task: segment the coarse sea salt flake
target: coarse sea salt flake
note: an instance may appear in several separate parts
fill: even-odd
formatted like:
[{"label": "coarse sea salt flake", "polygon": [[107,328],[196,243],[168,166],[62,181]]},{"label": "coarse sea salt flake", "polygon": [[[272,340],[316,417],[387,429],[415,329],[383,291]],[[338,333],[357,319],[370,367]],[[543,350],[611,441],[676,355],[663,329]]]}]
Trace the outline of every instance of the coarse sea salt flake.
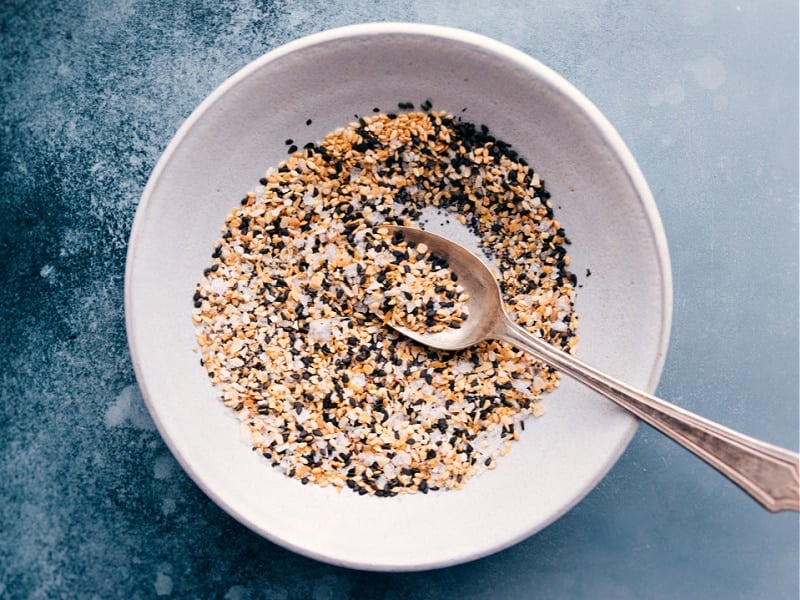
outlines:
[{"label": "coarse sea salt flake", "polygon": [[358,278],[358,267],[357,263],[350,263],[342,269],[345,276],[347,278],[350,280],[354,280]]},{"label": "coarse sea salt flake", "polygon": [[530,389],[531,385],[531,381],[527,380],[519,379],[513,379],[511,383],[512,383],[512,387],[518,391],[526,391]]},{"label": "coarse sea salt flake", "polygon": [[[436,357],[416,350],[386,327],[383,315],[366,310],[383,302],[395,313],[408,304],[411,322],[443,318],[448,309],[431,289],[421,257],[411,248],[408,261],[399,253],[376,244],[375,228],[384,222],[424,226],[429,208],[443,218],[469,214],[477,236],[491,248],[491,268],[507,286],[508,300],[523,327],[541,329],[544,338],[574,327],[572,295],[555,251],[542,252],[536,244],[556,236],[557,220],[545,214],[527,179],[530,170],[507,155],[496,156],[478,140],[460,140],[462,134],[431,114],[401,113],[399,117],[367,117],[320,143],[336,173],[296,154],[271,170],[259,196],[232,212],[214,269],[200,279],[201,300],[193,313],[206,370],[231,409],[255,395],[260,401],[237,408],[234,415],[254,434],[251,441],[278,470],[305,483],[350,487],[359,493],[408,492],[458,488],[471,476],[493,466],[508,447],[508,439],[501,439],[502,427],[539,411],[526,401],[557,385],[557,378],[493,341],[454,357]],[[499,215],[483,199],[515,194],[514,210],[537,212],[519,226],[519,214]],[[356,129],[362,126],[375,132],[366,150],[353,146],[363,141]],[[385,267],[399,263],[417,276],[390,275]],[[511,382],[501,393],[512,402],[498,403],[494,381]],[[519,298],[541,289],[543,282],[553,289],[536,299]],[[448,295],[462,293],[462,286],[447,282]],[[376,271],[383,271],[383,285],[375,285]],[[544,265],[549,281],[539,279]],[[307,452],[314,450],[313,467]]]},{"label": "coarse sea salt flake", "polygon": [[466,360],[460,360],[455,364],[454,370],[456,373],[463,374],[469,373],[473,371],[473,367],[472,363]]},{"label": "coarse sea salt flake", "polygon": [[216,294],[223,294],[228,288],[227,282],[223,279],[216,278],[211,281],[210,288],[211,291]]},{"label": "coarse sea salt flake", "polygon": [[337,258],[338,254],[338,249],[336,245],[332,243],[328,243],[325,247],[325,257],[329,262],[333,262]]},{"label": "coarse sea salt flake", "polygon": [[331,323],[330,319],[320,319],[309,322],[309,336],[311,340],[326,342],[330,340],[332,336]]},{"label": "coarse sea salt flake", "polygon": [[365,221],[366,221],[368,225],[374,227],[379,225],[385,221],[385,216],[381,213],[376,211],[370,214],[369,216],[365,217]]},{"label": "coarse sea salt flake", "polygon": [[410,454],[402,450],[398,450],[392,460],[393,464],[398,467],[403,467],[407,466],[411,464],[411,458]]}]

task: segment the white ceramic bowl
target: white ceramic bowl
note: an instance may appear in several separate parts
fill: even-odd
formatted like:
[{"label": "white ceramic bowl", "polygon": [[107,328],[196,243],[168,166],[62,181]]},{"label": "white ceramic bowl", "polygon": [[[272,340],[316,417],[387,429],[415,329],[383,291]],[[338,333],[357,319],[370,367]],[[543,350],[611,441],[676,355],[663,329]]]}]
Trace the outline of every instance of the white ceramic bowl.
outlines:
[{"label": "white ceramic bowl", "polygon": [[594,106],[564,79],[523,53],[485,37],[459,30],[410,24],[367,24],[328,31],[292,42],[257,59],[215,90],[181,127],[154,170],[138,208],[130,240],[126,281],[126,312],[129,341],[139,384],[159,431],[184,469],[215,502],[245,525],[280,545],[330,563],[373,570],[414,570],[456,564],[495,552],[535,533],[567,511],[594,487],[619,457],[636,429],[636,421],[602,398],[568,380],[543,401],[547,414],[530,422],[521,439],[495,469],[471,480],[462,491],[379,498],[300,484],[274,470],[240,438],[239,422],[217,399],[195,352],[191,296],[225,217],[247,190],[254,190],[266,169],[286,158],[285,138],[311,142],[379,106],[389,111],[401,101],[433,100],[434,108],[459,114],[513,145],[545,177],[560,220],[571,240],[572,270],[581,277],[576,309],[580,319],[579,358],[649,392],[657,385],[668,342],[671,313],[671,277],[666,242],[655,204],[637,165],[616,132]]}]

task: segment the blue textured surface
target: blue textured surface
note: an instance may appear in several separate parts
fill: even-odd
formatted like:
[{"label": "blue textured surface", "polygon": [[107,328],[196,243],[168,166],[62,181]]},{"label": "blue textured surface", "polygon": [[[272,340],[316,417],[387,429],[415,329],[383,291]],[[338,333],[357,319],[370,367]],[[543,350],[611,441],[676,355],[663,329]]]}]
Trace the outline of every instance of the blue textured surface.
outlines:
[{"label": "blue textured surface", "polygon": [[632,148],[655,194],[670,245],[675,283],[674,331],[659,394],[720,422],[794,450],[798,448],[798,9],[796,1],[574,2],[505,1],[483,10],[478,2],[225,0],[218,2],[123,0],[57,2],[5,0],[0,6],[0,127],[0,597],[193,597],[294,599],[399,598],[798,598],[798,516],[768,514],[718,474],[644,426],[614,469],[582,503],[545,531],[495,556],[454,568],[415,574],[362,573],[324,565],[283,550],[251,533],[218,509],[181,471],[155,430],[135,385],[124,331],[123,278],[127,239],[136,206],[151,169],[176,129],[198,103],[228,76],[264,52],[294,38],[332,26],[375,20],[419,21],[461,27],[483,33],[524,50],[567,77],[601,108]]}]

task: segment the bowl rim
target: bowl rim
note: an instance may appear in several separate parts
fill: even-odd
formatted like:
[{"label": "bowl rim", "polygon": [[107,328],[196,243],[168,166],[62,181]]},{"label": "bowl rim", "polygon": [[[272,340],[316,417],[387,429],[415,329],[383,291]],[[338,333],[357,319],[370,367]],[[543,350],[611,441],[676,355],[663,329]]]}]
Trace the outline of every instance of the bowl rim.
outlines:
[{"label": "bowl rim", "polygon": [[[203,478],[181,454],[160,420],[141,365],[135,335],[137,316],[133,309],[134,302],[132,294],[135,258],[145,219],[158,182],[188,133],[216,102],[240,82],[267,65],[297,51],[353,37],[375,37],[389,35],[421,36],[456,42],[484,50],[502,58],[523,65],[582,112],[618,161],[636,194],[646,217],[658,263],[662,294],[661,328],[656,353],[645,390],[652,393],[658,384],[666,359],[672,323],[673,295],[671,264],[666,236],[655,200],[640,168],[621,136],[602,113],[584,94],[557,72],[521,50],[482,34],[454,27],[407,22],[387,22],[360,23],[333,28],[303,36],[276,47],[253,60],[223,81],[197,106],[176,131],[152,171],[142,194],[133,220],[127,249],[124,288],[125,323],[129,349],[137,384],[158,431],[173,455],[184,470],[205,494],[239,522],[271,541],[302,555],[331,564],[364,570],[387,571],[414,571],[445,567],[472,561],[516,544],[536,532],[524,532],[501,547],[453,554],[439,561],[420,564],[412,562],[402,565],[356,562],[341,559],[299,546],[251,522],[206,484]],[[627,437],[623,439],[593,480],[587,482],[586,491],[553,515],[537,531],[552,524],[582,500],[608,472],[624,452],[637,430],[638,422],[634,422]]]}]

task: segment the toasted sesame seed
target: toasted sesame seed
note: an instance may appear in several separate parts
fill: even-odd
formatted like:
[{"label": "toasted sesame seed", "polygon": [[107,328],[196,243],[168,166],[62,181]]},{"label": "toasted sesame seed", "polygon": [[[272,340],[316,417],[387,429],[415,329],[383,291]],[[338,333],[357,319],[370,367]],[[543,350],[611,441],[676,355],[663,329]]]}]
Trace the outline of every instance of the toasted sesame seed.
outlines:
[{"label": "toasted sesame seed", "polygon": [[[204,367],[222,402],[233,410],[268,464],[305,484],[331,485],[383,497],[461,488],[473,476],[496,466],[525,428],[525,417],[541,414],[540,397],[558,386],[559,373],[503,342],[484,342],[461,352],[445,353],[417,345],[387,327],[391,320],[424,329],[459,327],[469,316],[458,277],[444,260],[381,229],[382,224],[420,225],[419,212],[426,207],[456,214],[494,264],[506,302],[520,325],[570,353],[577,343],[574,301],[577,278],[569,270],[568,239],[556,216],[542,177],[506,143],[492,136],[487,126],[476,125],[433,108],[427,99],[417,112],[364,116],[298,151],[293,139],[286,139],[290,157],[261,177],[258,195],[251,192],[230,213],[192,297],[194,325]],[[413,102],[400,102],[397,108],[413,112]]]}]

